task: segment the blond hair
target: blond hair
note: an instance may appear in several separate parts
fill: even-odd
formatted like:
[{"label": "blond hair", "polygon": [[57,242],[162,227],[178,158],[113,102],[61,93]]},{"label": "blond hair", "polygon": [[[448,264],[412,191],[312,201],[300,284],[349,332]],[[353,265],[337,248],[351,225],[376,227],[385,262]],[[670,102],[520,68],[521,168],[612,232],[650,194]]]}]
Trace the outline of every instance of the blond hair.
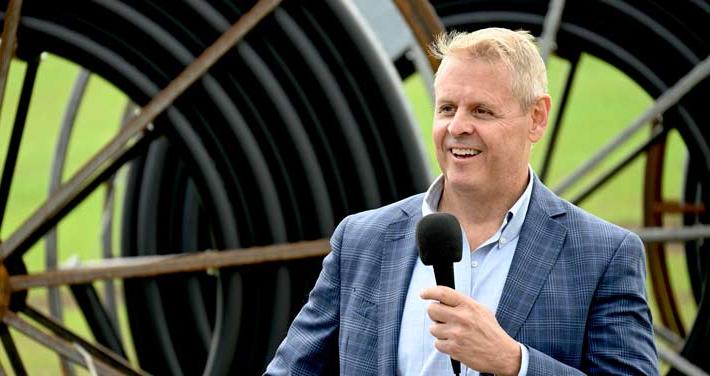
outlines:
[{"label": "blond hair", "polygon": [[430,53],[436,58],[441,60],[455,53],[466,52],[470,58],[480,58],[490,62],[502,62],[511,73],[513,95],[518,98],[523,109],[529,109],[540,96],[547,93],[547,75],[545,65],[534,41],[536,39],[527,31],[521,30],[517,31],[501,28],[488,28],[466,33],[455,31],[438,35],[430,47]]}]

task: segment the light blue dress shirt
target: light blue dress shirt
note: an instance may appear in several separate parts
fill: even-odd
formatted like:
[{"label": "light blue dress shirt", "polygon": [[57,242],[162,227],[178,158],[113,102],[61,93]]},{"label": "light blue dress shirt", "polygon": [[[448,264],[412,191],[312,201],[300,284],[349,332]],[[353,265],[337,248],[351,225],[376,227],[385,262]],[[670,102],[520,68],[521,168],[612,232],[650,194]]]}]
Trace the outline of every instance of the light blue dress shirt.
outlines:
[{"label": "light blue dress shirt", "polygon": [[[494,313],[496,312],[517,244],[521,228],[527,212],[533,185],[532,172],[529,167],[529,182],[523,193],[502,219],[502,224],[495,234],[485,241],[473,253],[470,249],[466,235],[463,231],[463,249],[461,262],[454,263],[454,269],[456,290],[471,297]],[[424,375],[435,375],[449,376],[453,375],[449,356],[437,351],[434,346],[434,338],[429,331],[432,323],[426,312],[427,306],[432,302],[421,299],[419,295],[423,289],[436,285],[433,268],[425,265],[418,259],[413,272],[406,299],[401,324],[398,351],[398,374],[403,376]],[[422,207],[423,216],[436,212],[443,191],[444,179],[442,175],[428,188]],[[519,375],[525,376],[527,372],[529,355],[526,347],[521,344],[522,360]],[[461,364],[461,375],[476,376],[480,373]]]}]

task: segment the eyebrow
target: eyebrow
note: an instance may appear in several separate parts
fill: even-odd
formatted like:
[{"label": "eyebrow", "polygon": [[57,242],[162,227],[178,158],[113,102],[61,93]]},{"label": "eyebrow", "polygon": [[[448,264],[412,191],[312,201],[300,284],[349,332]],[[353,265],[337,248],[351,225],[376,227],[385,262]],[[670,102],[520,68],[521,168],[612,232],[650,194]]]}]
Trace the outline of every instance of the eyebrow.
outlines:
[{"label": "eyebrow", "polygon": [[[485,101],[477,100],[476,101],[468,103],[467,101],[467,105],[476,106],[483,106],[489,108],[493,110],[498,110],[498,106],[489,101]],[[440,99],[439,98],[435,98],[434,104],[436,108],[437,107],[443,104],[456,104],[456,101],[451,100],[446,98],[447,97],[444,97]]]}]

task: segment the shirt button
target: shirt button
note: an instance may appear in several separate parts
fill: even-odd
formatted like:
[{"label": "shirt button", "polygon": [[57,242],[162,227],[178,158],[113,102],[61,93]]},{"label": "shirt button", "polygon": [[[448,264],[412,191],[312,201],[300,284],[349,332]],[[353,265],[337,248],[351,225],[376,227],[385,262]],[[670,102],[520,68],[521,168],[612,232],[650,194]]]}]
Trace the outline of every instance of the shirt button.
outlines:
[{"label": "shirt button", "polygon": [[500,243],[504,245],[504,244],[508,243],[507,242],[506,238],[502,237],[501,237],[499,241]]},{"label": "shirt button", "polygon": [[479,266],[478,261],[472,261],[471,265],[473,268],[477,268]]}]

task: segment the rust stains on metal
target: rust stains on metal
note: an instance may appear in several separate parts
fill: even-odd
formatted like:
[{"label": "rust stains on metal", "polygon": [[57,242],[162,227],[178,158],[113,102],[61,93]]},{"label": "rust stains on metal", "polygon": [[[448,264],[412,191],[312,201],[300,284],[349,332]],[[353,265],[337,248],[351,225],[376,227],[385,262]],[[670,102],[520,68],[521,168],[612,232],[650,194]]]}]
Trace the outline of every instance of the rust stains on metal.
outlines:
[{"label": "rust stains on metal", "polygon": [[[58,337],[53,336],[38,329],[11,311],[7,311],[2,319],[3,323],[17,330],[38,343],[43,346],[58,352],[72,361],[87,368],[91,366],[78,350],[67,341]],[[99,374],[106,375],[122,375],[125,374],[97,359],[92,359],[92,362]]]},{"label": "rust stains on metal", "polygon": [[[682,337],[686,334],[671,284],[664,243],[645,243],[649,271],[654,295],[658,304],[661,323],[666,327]],[[644,227],[663,227],[663,213],[654,210],[654,206],[662,201],[662,181],[666,143],[664,139],[652,146],[647,152],[646,161],[644,188]],[[655,128],[660,122],[656,121],[651,125]]]},{"label": "rust stains on metal", "polygon": [[11,0],[5,13],[5,17],[3,30],[0,42],[0,111],[2,107],[7,80],[10,64],[16,48],[16,35],[19,22],[22,4],[22,0]]},{"label": "rust stains on metal", "polygon": [[[395,0],[396,4],[412,31],[416,40],[425,52],[428,52],[428,47],[434,41],[434,36],[446,32],[443,24],[430,3],[426,0]],[[440,61],[427,53],[428,59],[433,71],[437,72]]]},{"label": "rust stains on metal", "polygon": [[148,375],[145,371],[133,368],[129,361],[118,354],[100,344],[93,344],[69,330],[62,325],[31,306],[28,305],[23,308],[22,312],[38,324],[48,329],[58,337],[81,348],[83,353],[103,362],[109,367],[114,368],[122,374],[136,376]]},{"label": "rust stains on metal", "polygon": [[195,272],[221,268],[310,258],[324,256],[330,252],[329,240],[325,239],[242,249],[219,251],[208,251],[197,253],[108,259],[101,261],[98,265],[80,266],[75,268],[51,271],[27,275],[16,275],[9,278],[10,286],[14,292],[32,288],[41,287],[87,283],[105,279],[148,277],[174,273]]},{"label": "rust stains on metal", "polygon": [[10,297],[12,292],[9,279],[9,275],[4,265],[0,265],[0,317],[2,317],[9,308]]}]

